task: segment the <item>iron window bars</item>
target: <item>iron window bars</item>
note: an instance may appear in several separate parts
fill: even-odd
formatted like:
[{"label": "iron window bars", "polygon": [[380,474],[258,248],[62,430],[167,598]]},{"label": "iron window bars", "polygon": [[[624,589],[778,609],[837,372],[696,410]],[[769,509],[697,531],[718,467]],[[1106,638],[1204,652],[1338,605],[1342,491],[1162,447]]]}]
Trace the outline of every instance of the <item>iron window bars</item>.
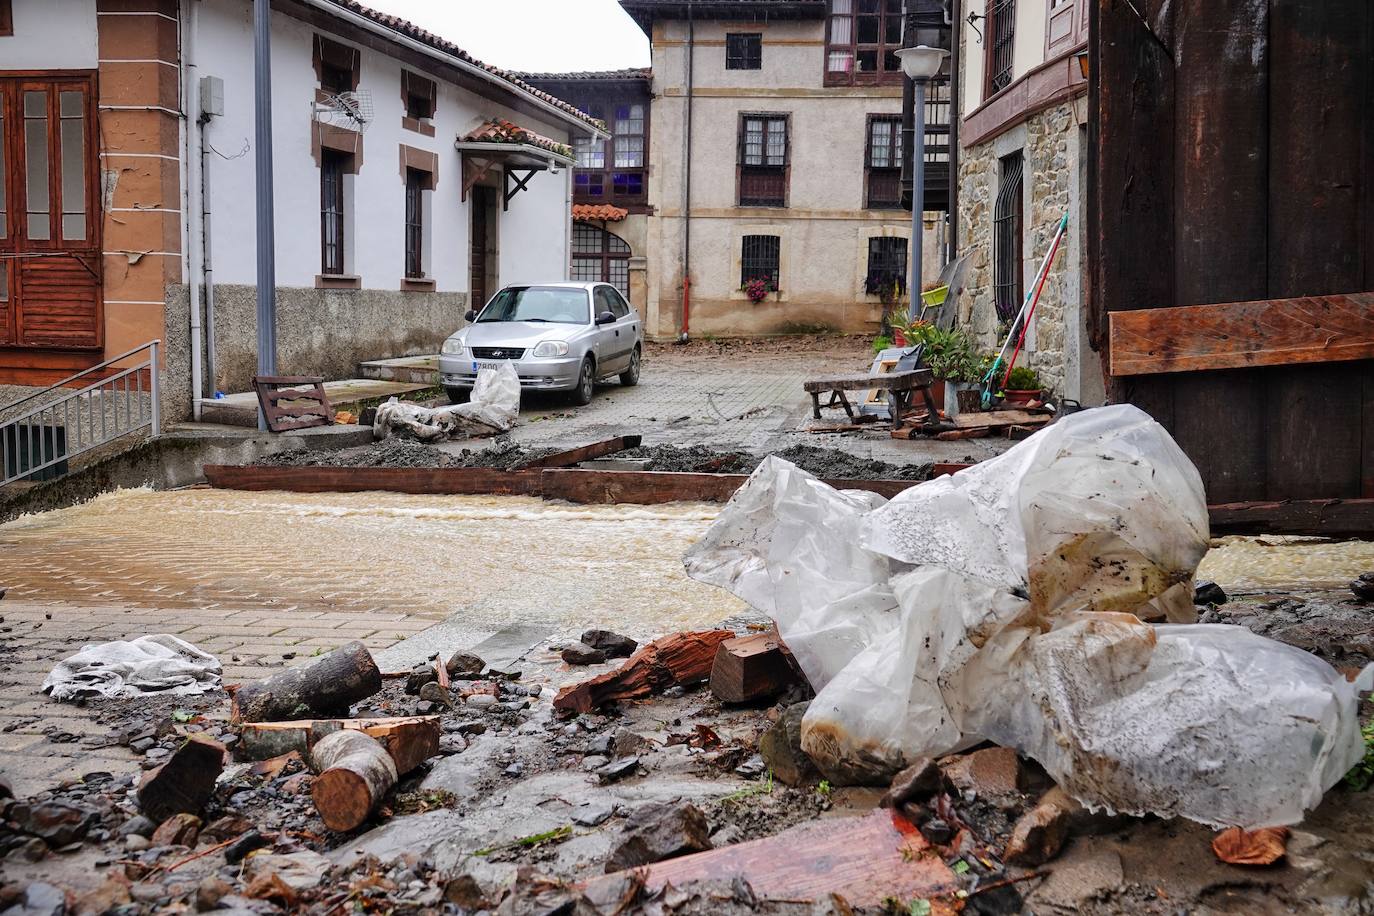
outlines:
[{"label": "iron window bars", "polygon": [[741,287],[753,281],[762,280],[770,291],[778,291],[780,280],[780,237],[773,235],[747,235],[742,238],[741,263]]},{"label": "iron window bars", "polygon": [[344,242],[344,176],[347,154],[330,149],[322,149],[321,154],[321,273],[325,275],[341,275],[345,273]]},{"label": "iron window bars", "polygon": [[995,308],[1000,319],[1004,321],[1012,319],[1021,307],[1022,294],[1022,195],[1023,157],[1020,151],[1001,159],[1001,175],[993,218],[994,278]]},{"label": "iron window bars", "polygon": [[762,44],[762,33],[726,33],[726,70],[761,70]]},{"label": "iron window bars", "polygon": [[986,94],[990,96],[1002,90],[1012,81],[1016,6],[1016,0],[992,0],[987,15],[989,35],[988,45],[989,49],[988,90]]}]

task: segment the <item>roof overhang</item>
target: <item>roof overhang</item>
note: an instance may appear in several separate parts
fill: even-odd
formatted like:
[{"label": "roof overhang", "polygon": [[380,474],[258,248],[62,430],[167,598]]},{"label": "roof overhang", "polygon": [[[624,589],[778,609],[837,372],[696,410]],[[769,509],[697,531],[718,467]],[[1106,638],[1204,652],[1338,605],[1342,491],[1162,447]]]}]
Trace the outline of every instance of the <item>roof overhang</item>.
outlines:
[{"label": "roof overhang", "polygon": [[453,54],[427,44],[384,24],[328,0],[289,0],[296,5],[312,11],[318,16],[345,23],[380,40],[397,45],[437,63],[457,70],[476,83],[498,93],[502,100],[514,100],[514,106],[552,119],[573,129],[573,135],[587,135],[598,140],[609,139],[609,133],[578,116],[526,90],[495,73]]},{"label": "roof overhang", "polygon": [[657,19],[694,19],[700,21],[723,20],[779,20],[824,19],[827,9],[827,0],[620,0],[622,8],[631,16],[646,34],[652,37],[652,23]]},{"label": "roof overhang", "polygon": [[455,142],[455,149],[461,153],[469,153],[499,161],[504,165],[522,169],[538,169],[569,168],[575,166],[575,159],[531,144],[498,142],[466,141],[460,139]]}]

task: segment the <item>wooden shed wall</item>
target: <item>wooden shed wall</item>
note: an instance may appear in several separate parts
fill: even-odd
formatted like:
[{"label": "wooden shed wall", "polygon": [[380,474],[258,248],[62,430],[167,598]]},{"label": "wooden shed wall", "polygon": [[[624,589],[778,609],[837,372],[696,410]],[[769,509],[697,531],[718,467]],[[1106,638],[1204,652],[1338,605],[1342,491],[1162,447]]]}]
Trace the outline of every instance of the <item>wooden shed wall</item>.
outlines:
[{"label": "wooden shed wall", "polygon": [[[1094,343],[1105,348],[1108,312],[1374,291],[1374,3],[1355,0],[1094,0],[1090,24],[1091,136],[1096,152],[1090,167],[1089,296]],[[1170,430],[1201,471],[1210,501],[1374,497],[1374,360],[1119,377],[1112,380],[1113,394],[1148,410]],[[1284,330],[1272,329],[1278,345]]]}]

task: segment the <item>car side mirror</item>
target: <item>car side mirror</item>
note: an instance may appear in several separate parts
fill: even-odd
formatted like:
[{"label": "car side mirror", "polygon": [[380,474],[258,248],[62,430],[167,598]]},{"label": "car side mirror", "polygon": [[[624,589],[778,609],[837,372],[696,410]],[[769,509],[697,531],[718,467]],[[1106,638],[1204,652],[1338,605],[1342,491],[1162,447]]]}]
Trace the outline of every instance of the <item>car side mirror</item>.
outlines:
[{"label": "car side mirror", "polygon": [[470,322],[476,321],[477,313],[475,310],[468,310],[464,316],[464,320]]},{"label": "car side mirror", "polygon": [[616,318],[612,311],[603,311],[596,316],[595,323],[597,325],[602,325],[615,323]]}]

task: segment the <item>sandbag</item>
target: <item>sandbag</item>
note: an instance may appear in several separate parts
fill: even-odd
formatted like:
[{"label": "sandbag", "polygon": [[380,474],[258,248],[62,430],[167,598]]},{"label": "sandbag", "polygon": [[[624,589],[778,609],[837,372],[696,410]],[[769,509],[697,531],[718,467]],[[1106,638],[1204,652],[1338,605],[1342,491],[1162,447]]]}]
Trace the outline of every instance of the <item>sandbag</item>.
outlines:
[{"label": "sandbag", "polygon": [[[1295,823],[1362,754],[1356,711],[1359,689],[1370,689],[1374,666],[1354,686],[1316,657],[1234,627],[1192,625],[1191,579],[1208,543],[1207,511],[1200,475],[1165,431],[1138,408],[1122,405],[1071,414],[997,457],[952,476],[920,484],[885,503],[877,496],[836,490],[781,459],[767,458],[684,560],[690,576],[728,589],[771,617],[818,693],[802,723],[802,746],[832,782],[879,784],[919,756],[943,754],[988,739],[1038,760],[1069,792],[1089,807],[1138,814],[1182,815],[1212,825],[1255,827]],[[1161,616],[1180,625],[1143,622]]]}]

